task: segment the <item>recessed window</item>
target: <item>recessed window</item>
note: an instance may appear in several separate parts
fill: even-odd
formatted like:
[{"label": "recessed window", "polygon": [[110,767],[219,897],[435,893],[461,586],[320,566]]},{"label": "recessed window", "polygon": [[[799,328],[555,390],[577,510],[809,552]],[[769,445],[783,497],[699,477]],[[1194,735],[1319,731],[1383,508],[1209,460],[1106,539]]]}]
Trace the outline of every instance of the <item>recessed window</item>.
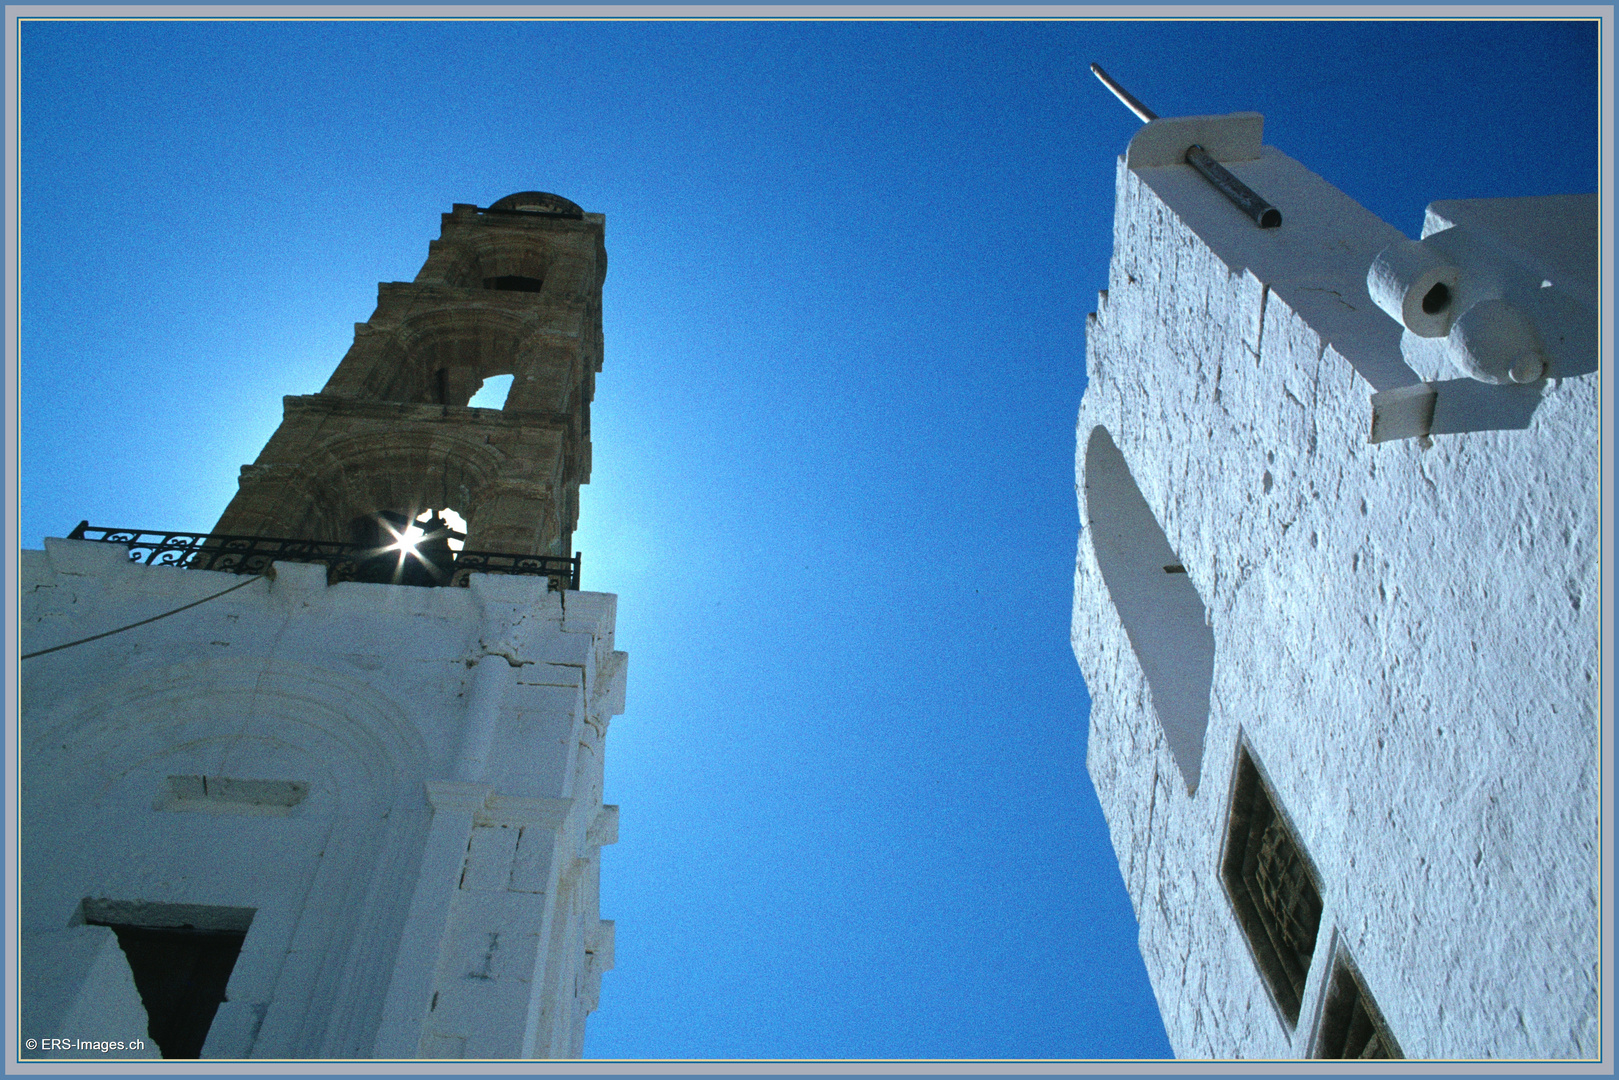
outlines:
[{"label": "recessed window", "polygon": [[1305,984],[1313,955],[1323,906],[1318,882],[1301,845],[1245,745],[1240,747],[1221,877],[1239,924],[1244,931],[1257,967],[1289,1029],[1297,1025]]},{"label": "recessed window", "polygon": [[126,957],[149,1021],[147,1032],[165,1058],[198,1059],[219,1005],[226,1000],[226,989],[254,913],[251,909],[86,900],[81,907],[82,922],[112,929]]},{"label": "recessed window", "polygon": [[353,579],[361,582],[418,586],[440,585],[449,582],[459,544],[452,548],[450,542],[463,540],[465,535],[452,528],[444,518],[429,511],[412,512],[388,510],[361,515],[351,522],[350,533],[353,543],[370,550],[356,564]]},{"label": "recessed window", "polygon": [[1105,585],[1150,689],[1151,701],[1166,744],[1189,793],[1195,794],[1199,783],[1212,686],[1215,643],[1206,608],[1181,557],[1176,552],[1132,476],[1128,464],[1106,429],[1098,424],[1089,436],[1085,459],[1086,531]]},{"label": "recessed window", "polygon": [[1400,1058],[1404,1056],[1365,985],[1357,969],[1341,946],[1335,957],[1311,1056],[1315,1058],[1338,1059],[1373,1059]]},{"label": "recessed window", "polygon": [[[532,292],[536,293],[542,290],[542,279],[517,275],[504,275],[493,277],[487,277],[483,279],[483,288],[491,290]],[[521,207],[517,209],[527,209]]]},{"label": "recessed window", "polygon": [[263,780],[197,775],[169,776],[157,806],[164,810],[249,814],[284,815],[306,798],[309,790],[308,782]]}]

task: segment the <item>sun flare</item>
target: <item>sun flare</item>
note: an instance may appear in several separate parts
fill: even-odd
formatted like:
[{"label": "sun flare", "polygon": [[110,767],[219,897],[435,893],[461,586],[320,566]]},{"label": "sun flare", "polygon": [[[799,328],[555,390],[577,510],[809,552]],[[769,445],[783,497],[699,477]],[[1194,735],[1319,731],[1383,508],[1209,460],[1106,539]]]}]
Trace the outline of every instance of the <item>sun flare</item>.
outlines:
[{"label": "sun flare", "polygon": [[401,532],[394,532],[394,541],[387,549],[415,555],[417,546],[424,538],[424,532],[417,524],[410,524]]}]

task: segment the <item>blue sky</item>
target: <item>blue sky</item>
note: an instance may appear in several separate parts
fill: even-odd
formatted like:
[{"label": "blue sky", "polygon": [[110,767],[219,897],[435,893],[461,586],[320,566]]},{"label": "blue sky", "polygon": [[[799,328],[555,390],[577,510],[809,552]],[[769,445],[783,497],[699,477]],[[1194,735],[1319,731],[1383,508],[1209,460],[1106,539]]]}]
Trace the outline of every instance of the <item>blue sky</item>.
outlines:
[{"label": "blue sky", "polygon": [[617,959],[586,1037],[587,1057],[1153,1057],[1169,1051],[1135,943],[1136,928],[1084,763],[1088,700],[1067,640],[1075,541],[1074,418],[1084,386],[1083,320],[1107,282],[1115,161],[1138,124],[1086,71],[1097,60],[1162,116],[1254,109],[1266,114],[1266,137],[1412,237],[1432,199],[1593,191],[1599,182],[1598,37],[1594,23],[1372,22],[28,22],[20,28],[20,525],[25,548],[77,524],[208,529],[280,417],[281,395],[317,392],[374,306],[376,282],[412,279],[449,205],[547,189],[607,215],[606,356],[593,415],[594,474],[582,497],[583,587],[619,593],[619,646],[631,653],[627,710],[608,736],[606,799],[622,805],[621,842],[604,853],[602,914],[617,921]]}]

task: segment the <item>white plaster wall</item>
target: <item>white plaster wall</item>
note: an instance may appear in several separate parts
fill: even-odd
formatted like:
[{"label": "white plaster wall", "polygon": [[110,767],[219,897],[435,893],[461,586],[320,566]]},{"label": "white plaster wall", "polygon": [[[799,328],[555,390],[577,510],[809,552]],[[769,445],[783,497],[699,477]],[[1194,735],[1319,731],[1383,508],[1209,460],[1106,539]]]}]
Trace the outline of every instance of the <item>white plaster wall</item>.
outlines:
[{"label": "white plaster wall", "polygon": [[[1168,752],[1146,682],[1084,532],[1078,547],[1072,643],[1093,699],[1088,760],[1140,926],[1141,946],[1176,1055],[1193,1058],[1302,1056],[1335,934],[1351,954],[1407,1057],[1577,1057],[1598,1053],[1598,407],[1596,374],[1550,382],[1526,430],[1476,431],[1368,445],[1372,392],[1418,381],[1400,357],[1401,328],[1370,304],[1363,279],[1373,254],[1398,234],[1286,156],[1266,147],[1260,159],[1227,166],[1284,212],[1282,229],[1259,231],[1184,165],[1120,169],[1110,284],[1088,326],[1088,387],[1079,413],[1077,474],[1081,522],[1090,525],[1084,450],[1095,425],[1106,427],[1205,606],[1217,645],[1200,786],[1190,795]],[[1219,879],[1219,868],[1239,733],[1251,747],[1322,880],[1325,909],[1298,1031],[1289,1031],[1263,985]]]},{"label": "white plaster wall", "polygon": [[[25,1038],[71,1040],[70,1048],[41,1049],[35,1056],[48,1059],[69,1059],[88,1056],[100,1059],[147,1059],[161,1057],[158,1047],[147,1035],[147,1016],[129,967],[112,930],[104,926],[79,925],[29,934],[22,950],[22,982],[37,989],[20,1000],[20,1019]],[[81,1042],[123,1044],[119,1049],[85,1052],[78,1049]]]},{"label": "white plaster wall", "polygon": [[[625,656],[613,650],[614,596],[548,592],[545,579],[475,575],[469,588],[422,588],[354,583],[327,586],[322,566],[277,563],[276,575],[147,626],[22,662],[22,894],[23,946],[69,926],[84,899],[251,908],[255,914],[203,1056],[300,1057],[578,1055],[578,1044],[534,1041],[534,993],[546,969],[576,962],[530,943],[555,916],[561,888],[553,876],[485,875],[482,834],[517,821],[534,848],[556,848],[593,868],[612,830],[589,827],[617,810],[601,806],[601,742],[610,716],[622,710]],[[22,553],[22,651],[51,647],[167,611],[239,583],[234,575],[129,564],[118,545],[47,539],[46,551]],[[170,775],[304,782],[309,794],[292,807],[180,803],[167,794]],[[451,956],[466,942],[495,931],[522,963],[469,981]],[[23,993],[62,997],[74,975],[45,963],[28,968]],[[498,998],[454,1021],[433,1014],[470,981]],[[593,892],[562,919],[601,937]],[[551,1003],[582,1022],[595,999]]]}]

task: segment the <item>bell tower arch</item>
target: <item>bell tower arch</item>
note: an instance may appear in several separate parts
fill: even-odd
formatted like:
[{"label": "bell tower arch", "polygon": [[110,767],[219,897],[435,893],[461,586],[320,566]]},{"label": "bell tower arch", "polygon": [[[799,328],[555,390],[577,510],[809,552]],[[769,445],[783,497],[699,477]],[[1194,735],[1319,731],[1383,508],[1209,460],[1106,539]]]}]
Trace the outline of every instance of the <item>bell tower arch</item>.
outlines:
[{"label": "bell tower arch", "polygon": [[[212,531],[217,535],[278,537],[347,543],[364,542],[365,522],[451,509],[466,521],[466,550],[567,557],[578,515],[578,489],[591,473],[589,411],[603,354],[601,303],[605,274],[604,219],[557,195],[522,191],[486,207],[455,204],[414,281],[381,284],[374,314],[355,328],[355,341],[319,394],[285,397],[283,421],[254,463],[243,467],[237,493]],[[468,402],[486,379],[505,374],[514,378],[503,409],[471,408]]]},{"label": "bell tower arch", "polygon": [[[104,1016],[154,1038],[162,1055],[238,1059],[578,1057],[613,951],[613,922],[600,919],[600,848],[617,838],[617,807],[602,804],[604,740],[611,717],[622,713],[627,656],[613,647],[617,597],[580,589],[578,557],[567,557],[591,457],[589,411],[602,358],[603,218],[554,195],[524,191],[487,207],[455,205],[414,282],[381,284],[377,306],[320,392],[285,398],[283,418],[211,534],[80,527],[21,557],[29,606],[19,616],[23,658],[18,735],[26,752],[22,977],[25,1024],[65,1039],[105,1039]],[[502,408],[471,407],[478,385],[495,376],[513,381]],[[192,986],[167,978],[179,965],[202,973]]]}]

